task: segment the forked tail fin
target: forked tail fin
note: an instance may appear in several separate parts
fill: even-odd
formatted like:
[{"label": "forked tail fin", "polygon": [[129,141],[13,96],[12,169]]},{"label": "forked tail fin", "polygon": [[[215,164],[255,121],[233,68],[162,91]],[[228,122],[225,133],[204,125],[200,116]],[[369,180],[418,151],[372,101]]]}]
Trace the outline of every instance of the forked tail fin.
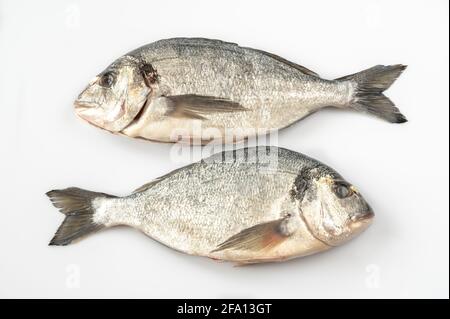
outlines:
[{"label": "forked tail fin", "polygon": [[55,207],[59,209],[61,213],[65,214],[66,216],[49,245],[67,245],[80,238],[88,234],[99,230],[105,226],[95,222],[93,218],[95,211],[95,209],[92,204],[93,200],[99,197],[115,197],[107,194],[89,191],[74,187],[73,187],[62,190],[53,190],[46,193]]},{"label": "forked tail fin", "polygon": [[407,66],[399,64],[387,66],[378,65],[363,71],[337,79],[339,81],[353,81],[356,85],[356,89],[351,102],[350,107],[357,110],[370,113],[393,123],[403,123],[408,121],[405,117],[394,104],[394,103],[382,93],[389,88],[392,84],[400,75]]}]

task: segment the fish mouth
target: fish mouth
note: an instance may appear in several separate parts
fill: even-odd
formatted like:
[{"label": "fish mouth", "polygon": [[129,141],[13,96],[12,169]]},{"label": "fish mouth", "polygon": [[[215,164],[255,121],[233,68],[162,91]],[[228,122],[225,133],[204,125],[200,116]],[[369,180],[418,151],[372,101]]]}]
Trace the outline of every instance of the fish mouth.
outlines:
[{"label": "fish mouth", "polygon": [[358,233],[361,232],[371,225],[373,221],[375,214],[370,210],[351,217],[351,219],[350,228]]},{"label": "fish mouth", "polygon": [[[128,117],[123,118],[126,114],[126,99],[120,104],[120,108],[113,117],[105,111],[102,105],[94,102],[85,101],[81,100],[74,100],[74,107],[76,116],[81,119],[98,128],[115,133],[121,132],[124,129],[116,126],[122,124],[126,127],[130,125],[136,118],[128,120]],[[142,114],[141,110],[145,108],[142,106],[138,113],[137,118]]]},{"label": "fish mouth", "polygon": [[81,101],[77,100],[74,102],[74,106],[77,112],[82,112],[88,109],[90,109],[94,108],[98,106],[97,103],[90,102],[86,101]]},{"label": "fish mouth", "polygon": [[90,102],[76,100],[74,103],[74,107],[76,116],[82,120],[98,128],[104,129],[103,128],[98,122],[94,120],[94,117],[88,112],[97,108],[99,104]]},{"label": "fish mouth", "polygon": [[370,221],[374,218],[375,214],[371,211],[368,211],[363,213],[352,217],[352,221],[357,222],[366,222]]}]

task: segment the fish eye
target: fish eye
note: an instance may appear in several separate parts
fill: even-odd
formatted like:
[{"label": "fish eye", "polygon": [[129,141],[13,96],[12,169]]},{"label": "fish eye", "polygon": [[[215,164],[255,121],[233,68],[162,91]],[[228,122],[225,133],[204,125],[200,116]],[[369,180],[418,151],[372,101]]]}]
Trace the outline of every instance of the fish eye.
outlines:
[{"label": "fish eye", "polygon": [[114,83],[115,81],[115,77],[113,73],[111,72],[109,72],[104,74],[100,77],[99,84],[99,85],[106,88],[110,88]]},{"label": "fish eye", "polygon": [[352,195],[353,194],[353,190],[352,192],[350,185],[340,182],[334,185],[334,192],[338,198],[342,198],[340,199],[346,198]]}]

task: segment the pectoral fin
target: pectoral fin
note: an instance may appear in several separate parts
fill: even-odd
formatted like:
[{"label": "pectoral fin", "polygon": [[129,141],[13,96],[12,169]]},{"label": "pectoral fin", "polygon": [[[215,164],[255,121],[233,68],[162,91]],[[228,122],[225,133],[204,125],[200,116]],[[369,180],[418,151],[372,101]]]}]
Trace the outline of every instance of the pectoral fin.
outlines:
[{"label": "pectoral fin", "polygon": [[209,96],[203,96],[191,94],[183,95],[167,96],[168,102],[168,109],[166,113],[167,116],[179,117],[197,119],[205,119],[208,114],[215,113],[238,112],[247,110],[238,103],[224,98]]},{"label": "pectoral fin", "polygon": [[226,249],[259,251],[260,250],[269,249],[274,247],[281,243],[294,233],[296,226],[289,214],[287,217],[276,220],[256,225],[243,230],[235,235],[232,236],[222,243],[215,249],[211,252],[218,252]]}]

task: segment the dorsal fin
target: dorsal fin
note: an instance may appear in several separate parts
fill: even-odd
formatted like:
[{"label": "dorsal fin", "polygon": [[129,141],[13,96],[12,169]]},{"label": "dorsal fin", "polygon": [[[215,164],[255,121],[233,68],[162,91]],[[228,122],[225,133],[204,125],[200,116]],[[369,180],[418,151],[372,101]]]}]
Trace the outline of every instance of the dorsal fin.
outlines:
[{"label": "dorsal fin", "polygon": [[190,167],[196,163],[194,163],[189,165],[176,169],[169,173],[159,177],[150,182],[147,183],[134,190],[132,193],[133,194],[145,191],[149,189],[160,182],[173,175],[177,173]]},{"label": "dorsal fin", "polygon": [[158,178],[154,180],[143,185],[136,189],[132,192],[133,194],[136,193],[142,192],[147,190],[153,186],[154,185],[158,183],[161,179],[162,178]]},{"label": "dorsal fin", "polygon": [[256,49],[252,49],[254,50],[265,55],[270,57],[278,61],[296,69],[302,72],[303,73],[311,76],[320,77],[318,74],[305,67],[285,59],[277,55],[264,51]]}]

